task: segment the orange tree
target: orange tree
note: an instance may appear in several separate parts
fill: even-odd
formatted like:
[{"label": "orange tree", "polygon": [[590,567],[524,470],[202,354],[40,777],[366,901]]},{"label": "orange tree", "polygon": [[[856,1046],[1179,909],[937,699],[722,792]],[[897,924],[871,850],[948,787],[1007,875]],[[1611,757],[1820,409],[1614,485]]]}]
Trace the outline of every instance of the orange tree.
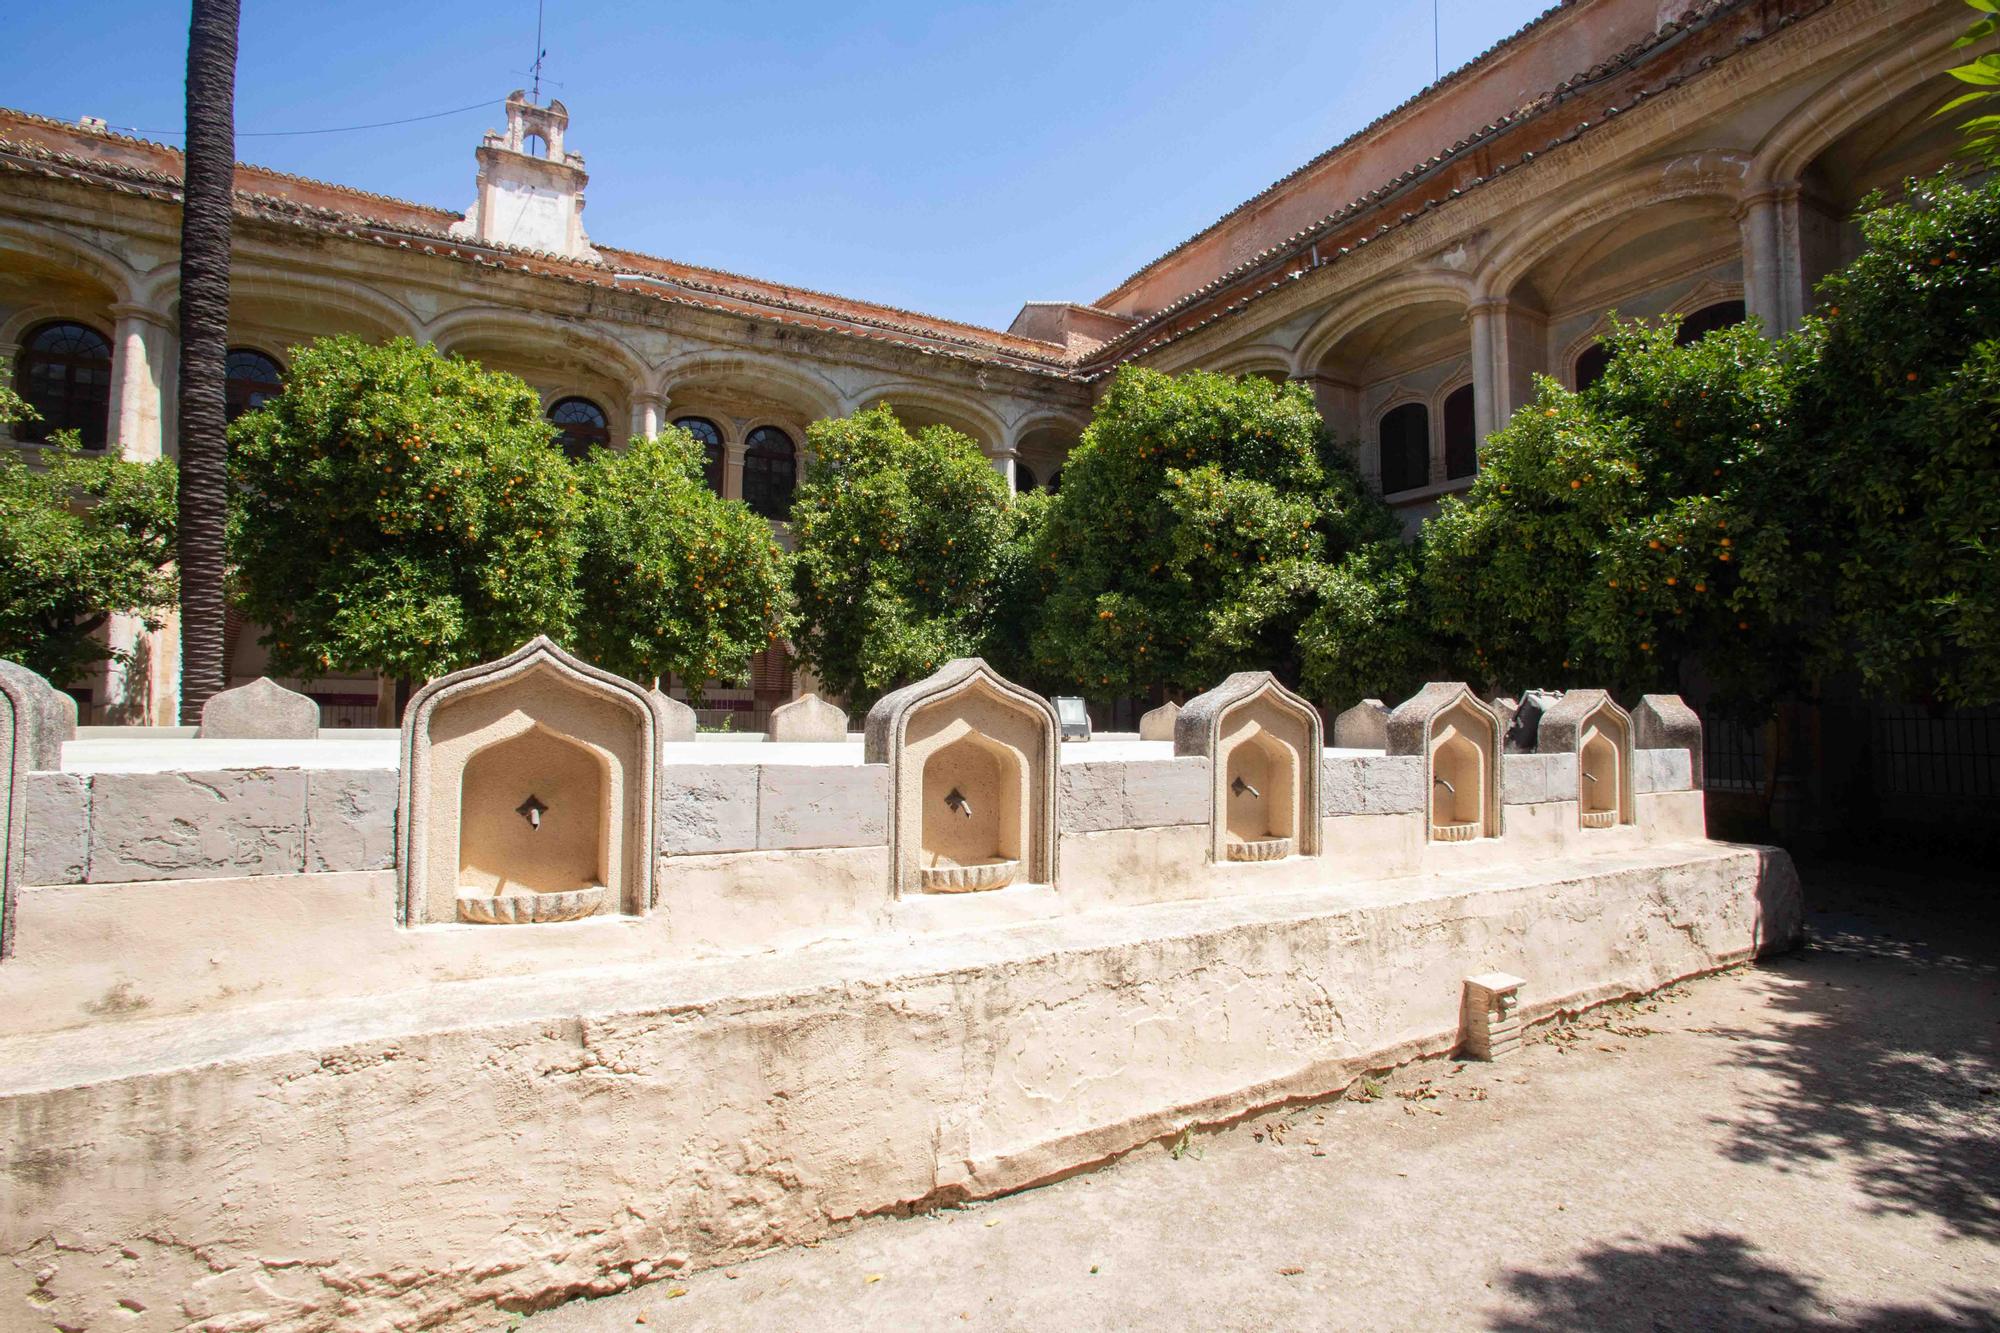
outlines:
[{"label": "orange tree", "polygon": [[1447,499],[1424,530],[1423,587],[1433,628],[1461,644],[1458,655],[1474,676],[1513,688],[1594,684],[1629,690],[1675,686],[1682,663],[1699,655],[1724,694],[1754,708],[1797,678],[1803,651],[1800,608],[1813,597],[1800,577],[1796,500],[1773,485],[1772,451],[1787,447],[1798,372],[1793,346],[1768,342],[1753,326],[1738,326],[1680,348],[1669,324],[1622,324],[1610,339],[1615,354],[1602,380],[1580,395],[1542,379],[1537,398],[1482,446],[1479,475],[1467,493]]},{"label": "orange tree", "polygon": [[656,438],[633,440],[625,451],[598,450],[579,470],[582,493],[581,609],[576,632],[578,651],[602,667],[642,681],[673,673],[697,693],[709,679],[740,683],[747,678],[751,656],[776,641],[783,632],[789,600],[787,559],[768,522],[740,502],[717,497],[704,483],[702,446],[684,430],[671,428]]},{"label": "orange tree", "polygon": [[578,486],[529,385],[404,338],[377,346],[342,337],[321,339],[296,353],[283,393],[230,428],[233,498],[229,536],[237,604],[261,626],[275,670],[311,679],[332,672],[378,671],[401,681],[429,677],[510,651],[538,633],[568,640],[578,600]]},{"label": "orange tree", "polygon": [[1062,471],[1062,485],[1033,544],[1033,620],[1025,636],[1034,677],[1094,694],[1204,690],[1233,670],[1269,668],[1296,682],[1300,674],[1299,630],[1330,564],[1361,546],[1394,537],[1396,522],[1333,448],[1305,388],[1196,371],[1177,376],[1127,366],[1114,377]]},{"label": "orange tree", "polygon": [[813,457],[794,499],[790,523],[796,545],[793,581],[799,614],[794,641],[801,659],[857,712],[890,688],[923,676],[948,660],[985,651],[1002,591],[999,573],[1010,526],[1007,488],[972,440],[942,425],[911,433],[884,404],[843,417],[819,420],[807,428]]}]

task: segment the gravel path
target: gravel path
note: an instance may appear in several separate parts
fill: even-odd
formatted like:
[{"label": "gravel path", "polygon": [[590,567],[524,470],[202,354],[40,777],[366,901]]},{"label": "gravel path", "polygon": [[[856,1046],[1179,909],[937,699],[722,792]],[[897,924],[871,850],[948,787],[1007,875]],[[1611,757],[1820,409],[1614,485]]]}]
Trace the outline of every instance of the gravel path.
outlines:
[{"label": "gravel path", "polygon": [[2000,953],[1989,886],[1948,922],[1901,915],[1896,903],[1939,893],[1935,883],[1874,873],[1809,874],[1810,900],[1844,904],[1813,916],[1814,943],[1803,952],[1536,1030],[1523,1054],[1499,1066],[1426,1061],[1327,1101],[1130,1155],[1106,1170],[968,1208],[858,1224],[833,1240],[547,1312],[521,1326],[532,1333],[593,1333],[615,1329],[1270,1329],[2000,1329]]}]

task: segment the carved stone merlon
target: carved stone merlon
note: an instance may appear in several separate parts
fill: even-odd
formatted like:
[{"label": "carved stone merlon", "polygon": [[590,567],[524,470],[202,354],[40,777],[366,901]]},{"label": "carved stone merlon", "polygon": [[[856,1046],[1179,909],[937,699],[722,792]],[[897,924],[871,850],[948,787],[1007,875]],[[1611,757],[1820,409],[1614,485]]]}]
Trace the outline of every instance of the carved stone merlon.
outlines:
[{"label": "carved stone merlon", "polygon": [[1639,749],[1685,749],[1689,755],[1693,791],[1704,790],[1704,752],[1702,723],[1698,715],[1676,694],[1649,694],[1642,696],[1632,715],[1634,746]]},{"label": "carved stone merlon", "polygon": [[1332,742],[1335,748],[1378,750],[1387,750],[1386,729],[1390,710],[1382,700],[1368,698],[1338,714],[1334,720]]},{"label": "carved stone merlon", "polygon": [[75,699],[27,667],[5,659],[0,659],[0,677],[11,681],[19,691],[25,712],[19,725],[28,768],[37,771],[56,771],[62,767],[62,744],[76,737],[78,712]]},{"label": "carved stone merlon", "polygon": [[695,740],[698,734],[698,720],[694,711],[688,704],[655,688],[648,691],[647,700],[654,712],[661,742],[682,742]]},{"label": "carved stone merlon", "polygon": [[642,915],[651,904],[656,851],[660,716],[646,689],[574,658],[540,636],[511,655],[430,681],[412,697],[404,716],[397,838],[399,918],[411,926],[457,921],[498,924],[562,921],[609,911]]},{"label": "carved stone merlon", "polygon": [[1501,835],[1500,766],[1502,740],[1499,715],[1461,682],[1432,682],[1394,710],[1387,721],[1388,754],[1425,756],[1429,839],[1434,842],[1460,842]]},{"label": "carved stone merlon", "polygon": [[1240,672],[1184,705],[1176,724],[1175,755],[1207,757],[1211,767],[1211,858],[1217,862],[1276,860],[1291,854],[1316,855],[1320,852],[1319,789],[1323,743],[1322,723],[1317,710],[1267,672]]},{"label": "carved stone merlon", "polygon": [[1525,984],[1524,979],[1500,972],[1490,972],[1466,978],[1463,985],[1462,1016],[1462,1054],[1467,1058],[1488,1061],[1500,1060],[1517,1052],[1521,1046],[1523,1026],[1519,1011],[1519,989]]},{"label": "carved stone merlon", "polygon": [[12,955],[14,948],[14,914],[18,887],[25,875],[25,836],[27,785],[31,728],[36,701],[15,674],[0,674],[0,961]]},{"label": "carved stone merlon", "polygon": [[309,697],[285,688],[262,676],[251,683],[215,694],[204,704],[197,736],[202,739],[313,739],[318,735],[320,717],[318,704]]},{"label": "carved stone merlon", "polygon": [[1603,689],[1571,689],[1541,714],[1537,731],[1537,753],[1577,755],[1579,821],[1583,828],[1608,828],[1635,822],[1632,719]]},{"label": "carved stone merlon", "polygon": [[864,761],[889,766],[891,888],[898,897],[923,892],[962,892],[1003,887],[1016,879],[1052,885],[1057,873],[1056,775],[1060,723],[1050,701],[1003,678],[979,658],[953,660],[928,678],[882,696],[865,721]]},{"label": "carved stone merlon", "polygon": [[1173,741],[1176,724],[1182,710],[1179,704],[1169,701],[1149,711],[1140,718],[1138,729],[1140,739],[1147,741]]},{"label": "carved stone merlon", "polygon": [[768,740],[772,742],[845,742],[848,737],[848,717],[842,709],[813,692],[773,709],[767,727]]}]

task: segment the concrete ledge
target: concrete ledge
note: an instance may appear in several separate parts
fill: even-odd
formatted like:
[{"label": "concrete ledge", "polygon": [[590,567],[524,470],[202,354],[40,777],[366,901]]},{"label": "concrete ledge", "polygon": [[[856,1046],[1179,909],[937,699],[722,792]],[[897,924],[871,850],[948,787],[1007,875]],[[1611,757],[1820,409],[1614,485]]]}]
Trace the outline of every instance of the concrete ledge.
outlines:
[{"label": "concrete ledge", "polygon": [[1209,760],[1199,757],[1178,758],[1168,757],[1140,760],[1072,761],[1059,765],[1057,810],[1061,832],[1069,833],[1206,824],[1209,818]]},{"label": "concrete ledge", "polygon": [[1421,756],[1392,756],[1362,753],[1328,753],[1322,759],[1321,814],[1330,816],[1368,814],[1402,814],[1425,809],[1424,762]]},{"label": "concrete ledge", "polygon": [[[834,943],[793,955],[602,968],[580,950],[572,970],[460,980],[412,974],[402,990],[242,1008],[234,1018],[110,1016],[91,1029],[0,1040],[0,1159],[11,1193],[0,1222],[0,1259],[16,1272],[0,1302],[0,1325],[111,1326],[127,1300],[186,1324],[274,1330],[490,1327],[503,1312],[630,1284],[641,1263],[653,1275],[817,1237],[860,1213],[1013,1190],[1114,1155],[1193,1120],[1224,1120],[1288,1098],[1330,1094],[1363,1069],[1456,1043],[1462,977],[1496,967],[1524,977],[1528,1013],[1585,1005],[1729,965],[1796,938],[1803,906],[1782,852],[1694,844],[1451,874],[1076,915],[905,939]],[[605,937],[646,927],[607,921]]]},{"label": "concrete ledge", "polygon": [[25,822],[25,884],[67,884],[83,882],[87,878],[89,851],[89,801],[87,779],[77,774],[41,770],[28,774]]},{"label": "concrete ledge", "polygon": [[888,766],[765,765],[759,768],[756,847],[765,850],[881,846],[888,844]]},{"label": "concrete ledge", "polygon": [[1504,805],[1532,804],[1555,801],[1577,801],[1579,780],[1575,753],[1523,754],[1507,753],[1502,756],[1502,801]]}]

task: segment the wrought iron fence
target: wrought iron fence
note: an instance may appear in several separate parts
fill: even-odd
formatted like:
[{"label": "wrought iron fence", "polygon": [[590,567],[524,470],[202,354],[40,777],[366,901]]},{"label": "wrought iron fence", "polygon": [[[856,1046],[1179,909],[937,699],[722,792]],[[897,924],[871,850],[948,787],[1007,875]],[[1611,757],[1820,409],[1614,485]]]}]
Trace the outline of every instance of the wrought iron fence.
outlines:
[{"label": "wrought iron fence", "polygon": [[1990,799],[2000,794],[2000,709],[1931,710],[1919,707],[1879,706],[1873,712],[1871,732],[1871,776],[1876,794],[1888,797],[1932,797],[1956,801]]}]

